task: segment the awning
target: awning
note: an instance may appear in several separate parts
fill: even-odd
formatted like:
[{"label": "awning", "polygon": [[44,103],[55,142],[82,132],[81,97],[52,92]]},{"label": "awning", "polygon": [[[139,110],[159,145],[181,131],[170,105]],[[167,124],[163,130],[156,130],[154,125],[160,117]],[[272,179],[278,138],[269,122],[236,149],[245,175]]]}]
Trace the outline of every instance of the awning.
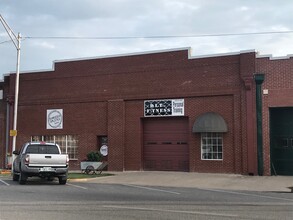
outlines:
[{"label": "awning", "polygon": [[194,133],[213,132],[226,132],[228,131],[226,122],[225,121],[222,116],[219,115],[219,114],[212,112],[207,112],[209,113],[205,113],[199,116],[194,123],[192,131]]}]

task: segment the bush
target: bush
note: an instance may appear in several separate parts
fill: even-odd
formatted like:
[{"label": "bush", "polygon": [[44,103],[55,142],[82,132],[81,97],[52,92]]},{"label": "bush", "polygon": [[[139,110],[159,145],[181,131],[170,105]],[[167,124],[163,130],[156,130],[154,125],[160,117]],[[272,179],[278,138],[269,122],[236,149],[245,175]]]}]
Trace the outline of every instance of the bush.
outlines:
[{"label": "bush", "polygon": [[102,156],[100,152],[91,152],[87,154],[87,161],[94,161],[98,162],[102,160]]}]

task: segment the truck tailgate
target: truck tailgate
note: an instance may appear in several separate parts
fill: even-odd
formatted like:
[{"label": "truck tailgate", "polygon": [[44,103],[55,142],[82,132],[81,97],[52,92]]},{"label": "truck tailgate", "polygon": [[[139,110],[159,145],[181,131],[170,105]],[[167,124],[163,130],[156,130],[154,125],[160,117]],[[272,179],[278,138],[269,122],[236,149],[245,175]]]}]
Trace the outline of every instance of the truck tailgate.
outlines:
[{"label": "truck tailgate", "polygon": [[67,165],[67,155],[65,154],[28,154],[29,156],[29,162],[28,166],[37,167],[66,167]]}]

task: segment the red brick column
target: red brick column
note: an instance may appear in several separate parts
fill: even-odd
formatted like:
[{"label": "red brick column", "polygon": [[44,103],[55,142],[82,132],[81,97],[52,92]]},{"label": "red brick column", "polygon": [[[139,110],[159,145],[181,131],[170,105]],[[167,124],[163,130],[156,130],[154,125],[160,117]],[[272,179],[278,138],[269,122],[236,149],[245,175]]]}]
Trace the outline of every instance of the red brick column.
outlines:
[{"label": "red brick column", "polygon": [[125,104],[123,100],[119,99],[120,100],[112,100],[108,101],[108,156],[108,163],[109,161],[108,169],[111,171],[123,171],[124,169],[124,138],[125,116]]},{"label": "red brick column", "polygon": [[241,54],[240,59],[240,73],[241,77],[244,82],[245,96],[243,97],[245,101],[246,108],[242,110],[246,112],[243,122],[246,125],[244,129],[246,130],[247,165],[247,171],[243,169],[244,173],[253,175],[257,175],[257,170],[256,139],[256,129],[255,96],[254,76],[255,70],[255,52],[249,53]]}]

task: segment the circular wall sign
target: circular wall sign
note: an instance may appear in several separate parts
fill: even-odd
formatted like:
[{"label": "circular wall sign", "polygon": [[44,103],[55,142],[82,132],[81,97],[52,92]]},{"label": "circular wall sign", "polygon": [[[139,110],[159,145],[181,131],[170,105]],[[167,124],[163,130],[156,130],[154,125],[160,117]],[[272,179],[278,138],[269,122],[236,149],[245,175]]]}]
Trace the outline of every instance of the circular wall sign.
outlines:
[{"label": "circular wall sign", "polygon": [[49,123],[50,127],[55,128],[59,128],[61,126],[62,120],[62,116],[61,112],[60,112],[56,110],[52,111],[51,111],[48,116],[48,125]]},{"label": "circular wall sign", "polygon": [[100,149],[100,153],[104,156],[107,156],[108,154],[108,146],[106,145],[102,145]]}]

